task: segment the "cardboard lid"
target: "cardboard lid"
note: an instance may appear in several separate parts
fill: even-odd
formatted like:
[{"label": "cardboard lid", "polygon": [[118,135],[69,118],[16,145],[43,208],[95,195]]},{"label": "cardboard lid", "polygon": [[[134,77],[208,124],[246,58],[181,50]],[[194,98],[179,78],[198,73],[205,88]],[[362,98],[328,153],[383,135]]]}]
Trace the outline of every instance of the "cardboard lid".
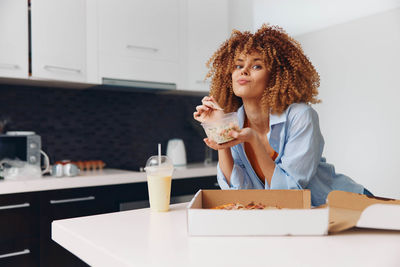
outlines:
[{"label": "cardboard lid", "polygon": [[[345,230],[356,226],[362,214],[366,208],[372,205],[377,204],[391,204],[396,205],[397,210],[400,211],[400,200],[386,198],[366,196],[366,195],[342,191],[331,191],[327,198],[327,203],[330,209],[329,214],[329,232],[333,233]],[[384,224],[377,222],[374,228],[387,229]],[[389,213],[387,218],[381,217],[383,222],[386,220],[394,219],[392,218]]]}]

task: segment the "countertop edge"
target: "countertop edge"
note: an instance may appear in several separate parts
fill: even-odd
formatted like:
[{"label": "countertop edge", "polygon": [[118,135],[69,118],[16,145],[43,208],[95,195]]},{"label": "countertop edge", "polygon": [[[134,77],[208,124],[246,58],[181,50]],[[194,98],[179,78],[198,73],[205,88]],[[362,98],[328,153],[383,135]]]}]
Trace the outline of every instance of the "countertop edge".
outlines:
[{"label": "countertop edge", "polygon": [[[113,185],[145,182],[147,181],[145,172],[126,171],[114,169],[107,169],[109,170],[99,171],[85,172],[81,176],[56,178],[51,176],[42,178],[12,181],[8,180],[0,181],[0,195],[19,193],[23,193],[74,188],[89,187]],[[186,168],[176,168],[171,179],[197,178],[198,177],[216,176],[217,172],[216,165],[206,166],[200,166],[198,164],[190,165]]]}]

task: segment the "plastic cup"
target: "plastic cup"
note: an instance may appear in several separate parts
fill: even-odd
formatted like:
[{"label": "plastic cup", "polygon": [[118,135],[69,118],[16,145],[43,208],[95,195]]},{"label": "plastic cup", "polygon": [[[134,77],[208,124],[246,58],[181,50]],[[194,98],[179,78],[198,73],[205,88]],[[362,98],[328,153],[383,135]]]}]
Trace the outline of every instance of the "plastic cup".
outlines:
[{"label": "plastic cup", "polygon": [[228,134],[232,130],[239,130],[239,125],[238,121],[237,112],[234,112],[225,114],[221,117],[213,121],[209,121],[201,123],[206,133],[208,138],[214,141],[219,144],[225,143],[230,141],[234,139],[234,138]]},{"label": "plastic cup", "polygon": [[171,187],[172,174],[174,169],[172,161],[166,156],[152,156],[147,161],[145,169],[147,177],[148,188],[150,207],[152,211],[160,212],[164,212],[169,210],[170,199]]}]

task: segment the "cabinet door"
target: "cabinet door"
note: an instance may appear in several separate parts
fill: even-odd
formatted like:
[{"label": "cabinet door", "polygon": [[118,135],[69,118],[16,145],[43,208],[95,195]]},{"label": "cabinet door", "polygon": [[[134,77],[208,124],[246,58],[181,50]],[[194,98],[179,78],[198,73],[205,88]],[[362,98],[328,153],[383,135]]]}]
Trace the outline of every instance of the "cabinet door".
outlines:
[{"label": "cabinet door", "polygon": [[101,77],[145,81],[176,83],[178,79],[179,29],[179,0],[116,0],[112,1],[104,0],[99,0],[98,13],[99,11],[99,71]]},{"label": "cabinet door", "polygon": [[88,266],[85,263],[51,239],[51,224],[53,220],[63,219],[84,216],[86,216],[117,211],[116,206],[117,201],[115,196],[108,193],[107,187],[91,187],[87,188],[82,188],[58,190],[54,190],[41,193],[41,198],[40,239],[40,266],[48,267],[56,266],[60,267],[75,266]]},{"label": "cabinet door", "polygon": [[189,90],[200,91],[208,91],[210,83],[204,80],[208,70],[206,67],[206,62],[218,48],[228,37],[229,32],[228,15],[228,0],[187,0],[187,54],[186,58],[187,66],[187,85]]},{"label": "cabinet door", "polygon": [[193,195],[199,191],[197,190],[204,189],[220,189],[219,185],[218,184],[216,176],[209,176],[205,177],[190,178],[182,179],[173,179],[172,181],[171,192],[171,196],[176,196]]},{"label": "cabinet door", "polygon": [[[216,176],[205,176],[207,177],[202,177],[178,179],[172,179],[171,192],[171,204],[177,203],[186,202],[190,201],[194,195],[198,190],[203,189],[220,189],[217,180]],[[149,199],[147,186],[147,182],[142,182],[140,183],[136,183],[120,185],[114,186],[110,192],[114,191],[114,195],[118,196],[117,199],[121,210],[135,209],[140,208],[144,208],[149,207]]]},{"label": "cabinet door", "polygon": [[26,0],[1,0],[0,3],[0,77],[27,78],[28,76],[28,4]]},{"label": "cabinet door", "polygon": [[12,194],[0,195],[0,243],[9,241],[10,240],[22,239],[37,238],[39,235],[39,200],[36,194],[22,193],[20,194]]},{"label": "cabinet door", "polygon": [[33,193],[22,193],[20,194],[10,194],[0,195],[0,266],[38,266],[39,262],[39,200],[37,194]]},{"label": "cabinet door", "polygon": [[101,191],[101,187],[89,187],[85,188],[68,189],[58,190],[53,190],[41,193],[41,217],[47,217],[50,221],[55,220],[78,217],[110,212],[113,211],[114,196],[107,196]]},{"label": "cabinet door", "polygon": [[36,78],[41,78],[80,82],[86,81],[86,0],[35,0],[31,2],[31,21],[32,55],[32,76]]},{"label": "cabinet door", "polygon": [[21,240],[11,240],[4,244],[0,243],[0,266],[5,267],[34,267],[39,266],[39,247],[40,247],[38,239],[23,239]]}]

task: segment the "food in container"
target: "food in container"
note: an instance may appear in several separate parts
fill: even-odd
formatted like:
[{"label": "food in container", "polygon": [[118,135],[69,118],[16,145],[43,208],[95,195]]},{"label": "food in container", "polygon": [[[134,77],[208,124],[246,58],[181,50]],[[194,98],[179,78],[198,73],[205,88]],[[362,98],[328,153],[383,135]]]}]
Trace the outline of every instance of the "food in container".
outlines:
[{"label": "food in container", "polygon": [[225,143],[230,141],[234,139],[234,138],[228,134],[233,130],[239,131],[239,126],[237,113],[235,112],[225,114],[220,118],[216,120],[210,121],[205,122],[201,123],[206,133],[208,138],[214,141],[219,144]]},{"label": "food in container", "polygon": [[276,205],[274,206],[268,206],[264,204],[261,203],[261,202],[257,204],[253,201],[252,200],[249,204],[245,205],[242,204],[237,202],[235,203],[230,203],[221,205],[211,208],[212,209],[234,210],[255,210],[274,209],[281,209],[280,207]]}]

